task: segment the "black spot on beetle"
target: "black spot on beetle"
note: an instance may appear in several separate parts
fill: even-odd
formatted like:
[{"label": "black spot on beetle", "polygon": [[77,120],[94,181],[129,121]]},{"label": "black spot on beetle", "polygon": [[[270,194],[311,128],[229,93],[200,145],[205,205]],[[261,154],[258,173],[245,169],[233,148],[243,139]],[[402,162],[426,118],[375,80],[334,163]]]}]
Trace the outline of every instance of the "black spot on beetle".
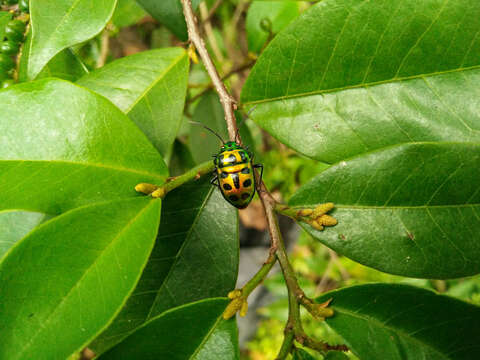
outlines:
[{"label": "black spot on beetle", "polygon": [[238,189],[240,188],[240,182],[239,175],[237,173],[233,173],[232,172],[231,177],[234,183],[235,188]]},{"label": "black spot on beetle", "polygon": [[243,193],[241,196],[242,199],[245,200],[249,198],[250,196],[250,194],[248,193]]},{"label": "black spot on beetle", "polygon": [[226,178],[230,175],[229,174],[225,172],[221,172],[220,175],[220,177],[225,179]]},{"label": "black spot on beetle", "polygon": [[251,186],[252,182],[251,179],[248,179],[244,181],[243,184],[244,187],[248,187]]},{"label": "black spot on beetle", "polygon": [[250,169],[248,167],[244,167],[241,171],[242,174],[248,174],[250,173]]},{"label": "black spot on beetle", "polygon": [[229,200],[233,201],[234,202],[239,200],[239,198],[235,195],[231,195],[230,197],[229,195]]},{"label": "black spot on beetle", "polygon": [[226,190],[232,190],[232,189],[231,185],[226,183],[227,184],[223,184],[223,188]]}]

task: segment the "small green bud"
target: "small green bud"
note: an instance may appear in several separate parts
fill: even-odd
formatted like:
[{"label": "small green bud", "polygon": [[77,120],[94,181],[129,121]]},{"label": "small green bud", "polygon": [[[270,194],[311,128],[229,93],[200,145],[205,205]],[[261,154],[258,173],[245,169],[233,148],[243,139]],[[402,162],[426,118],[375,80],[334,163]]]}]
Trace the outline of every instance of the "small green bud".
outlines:
[{"label": "small green bud", "polygon": [[0,53],[1,53],[9,55],[14,55],[18,53],[19,49],[19,44],[15,42],[11,41],[2,41],[4,42],[0,43]]},{"label": "small green bud", "polygon": [[0,72],[6,73],[11,69],[14,67],[14,62],[10,55],[2,54],[0,52]]},{"label": "small green bud", "polygon": [[272,33],[272,23],[270,19],[266,17],[260,21],[260,26],[262,30],[268,33]]},{"label": "small green bud", "polygon": [[8,40],[10,40],[18,42],[23,40],[25,29],[25,23],[19,20],[12,20],[6,25],[5,30],[5,35]]},{"label": "small green bud", "polygon": [[16,19],[9,21],[6,26],[6,27],[17,30],[18,31],[22,33],[25,31],[26,25],[23,21]]},{"label": "small green bud", "polygon": [[7,88],[15,84],[14,80],[12,79],[5,79],[1,84],[0,88],[3,89]]},{"label": "small green bud", "polygon": [[229,297],[227,298],[234,299],[240,297],[242,295],[242,291],[238,289],[237,289],[230,291],[227,296]]},{"label": "small green bud", "polygon": [[334,204],[330,202],[328,203],[326,203],[318,205],[314,210],[312,216],[314,218],[316,218],[324,214],[325,214],[334,208]]},{"label": "small green bud", "polygon": [[334,226],[338,224],[337,220],[333,217],[325,214],[316,219],[316,220],[318,223],[324,226]]},{"label": "small green bud", "polygon": [[140,183],[135,186],[135,190],[138,192],[141,192],[145,194],[149,195],[159,188],[158,187],[158,186],[152,184],[146,183]]},{"label": "small green bud", "polygon": [[302,217],[309,216],[313,213],[313,210],[311,209],[300,209],[302,210],[298,211],[297,215]]},{"label": "small green bud", "polygon": [[19,10],[23,12],[28,13],[29,11],[29,1],[27,0],[20,0],[19,3]]}]

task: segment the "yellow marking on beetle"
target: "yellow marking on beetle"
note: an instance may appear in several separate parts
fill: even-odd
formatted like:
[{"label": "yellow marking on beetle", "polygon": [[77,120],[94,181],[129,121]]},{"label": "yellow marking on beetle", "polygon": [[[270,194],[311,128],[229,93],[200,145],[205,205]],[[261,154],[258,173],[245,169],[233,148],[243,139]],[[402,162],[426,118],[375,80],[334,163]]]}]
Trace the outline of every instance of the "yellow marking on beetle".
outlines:
[{"label": "yellow marking on beetle", "polygon": [[244,163],[242,164],[227,166],[222,168],[218,171],[219,173],[223,172],[230,173],[235,173],[239,172],[248,165]]}]

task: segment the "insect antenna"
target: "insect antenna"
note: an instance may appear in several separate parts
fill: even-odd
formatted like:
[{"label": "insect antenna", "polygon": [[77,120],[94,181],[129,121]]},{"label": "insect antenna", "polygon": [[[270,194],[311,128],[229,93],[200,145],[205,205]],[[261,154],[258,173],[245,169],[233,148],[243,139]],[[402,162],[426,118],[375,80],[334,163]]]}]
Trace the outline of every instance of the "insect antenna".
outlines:
[{"label": "insect antenna", "polygon": [[255,105],[248,111],[245,118],[241,120],[239,124],[238,123],[237,128],[235,136],[235,140],[238,144],[238,139],[239,131],[241,127],[244,123],[249,117],[250,114],[254,111],[257,106],[258,105]]},{"label": "insect antenna", "polygon": [[215,135],[221,140],[222,144],[225,144],[225,142],[219,134],[207,126],[199,122],[194,121],[190,120],[189,122],[192,124],[201,126],[208,130]]}]

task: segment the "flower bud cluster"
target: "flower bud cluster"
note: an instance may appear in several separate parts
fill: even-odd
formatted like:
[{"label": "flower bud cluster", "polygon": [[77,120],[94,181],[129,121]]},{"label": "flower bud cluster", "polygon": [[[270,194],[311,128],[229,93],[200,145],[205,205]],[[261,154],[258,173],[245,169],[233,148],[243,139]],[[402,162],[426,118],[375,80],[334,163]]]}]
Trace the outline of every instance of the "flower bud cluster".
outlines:
[{"label": "flower bud cluster", "polygon": [[301,220],[306,222],[319,231],[323,230],[325,226],[333,226],[337,224],[337,220],[333,217],[326,213],[333,209],[335,205],[330,202],[328,203],[320,204],[313,209],[309,208],[302,209],[297,212],[297,217]]}]

